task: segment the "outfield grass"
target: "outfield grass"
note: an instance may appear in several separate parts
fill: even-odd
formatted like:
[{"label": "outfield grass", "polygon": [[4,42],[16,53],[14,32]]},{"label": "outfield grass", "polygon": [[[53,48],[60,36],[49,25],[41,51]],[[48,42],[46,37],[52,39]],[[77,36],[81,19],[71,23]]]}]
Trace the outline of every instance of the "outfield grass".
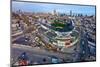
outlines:
[{"label": "outfield grass", "polygon": [[61,20],[53,20],[53,23],[51,25],[53,28],[53,30],[62,32],[66,32],[72,30],[74,28],[65,22]]}]

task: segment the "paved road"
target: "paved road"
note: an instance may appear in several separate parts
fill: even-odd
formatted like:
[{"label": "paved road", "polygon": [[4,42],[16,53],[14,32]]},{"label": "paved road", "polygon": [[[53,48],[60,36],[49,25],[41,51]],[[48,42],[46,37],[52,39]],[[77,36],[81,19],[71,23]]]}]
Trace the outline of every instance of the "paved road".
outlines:
[{"label": "paved road", "polygon": [[60,59],[60,60],[63,59],[67,59],[71,57],[69,54],[65,54],[57,52],[52,52],[44,50],[41,49],[41,50],[38,48],[33,48],[28,46],[22,45],[21,45],[15,44],[17,45],[12,45],[11,49],[12,53],[11,51],[12,56],[11,54],[12,58],[14,58],[14,62],[18,57],[18,55],[19,57],[21,53],[26,52],[31,60],[35,61],[36,62],[42,62],[44,57],[45,59],[46,57],[47,62],[45,63],[51,63],[51,57],[54,56]]}]

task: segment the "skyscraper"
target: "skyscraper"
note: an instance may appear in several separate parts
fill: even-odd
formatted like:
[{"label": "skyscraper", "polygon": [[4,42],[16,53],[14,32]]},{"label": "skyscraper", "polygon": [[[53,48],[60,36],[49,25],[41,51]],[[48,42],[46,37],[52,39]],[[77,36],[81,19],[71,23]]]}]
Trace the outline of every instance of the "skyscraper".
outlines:
[{"label": "skyscraper", "polygon": [[70,16],[72,16],[72,11],[70,9]]}]

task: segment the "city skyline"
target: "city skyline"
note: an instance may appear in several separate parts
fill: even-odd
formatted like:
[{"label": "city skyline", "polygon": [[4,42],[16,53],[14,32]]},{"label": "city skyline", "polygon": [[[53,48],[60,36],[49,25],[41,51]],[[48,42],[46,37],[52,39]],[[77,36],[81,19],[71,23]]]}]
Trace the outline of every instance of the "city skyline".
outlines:
[{"label": "city skyline", "polygon": [[95,6],[91,6],[81,5],[75,5],[69,4],[71,5],[67,4],[66,5],[64,4],[54,4],[50,3],[52,4],[48,3],[50,4],[46,3],[35,3],[31,2],[33,3],[29,2],[18,2],[14,1],[13,3],[12,1],[12,11],[16,11],[20,10],[26,12],[42,12],[46,13],[50,12],[50,13],[54,10],[55,10],[60,13],[69,13],[71,10],[74,14],[75,13],[86,15],[95,15]]}]

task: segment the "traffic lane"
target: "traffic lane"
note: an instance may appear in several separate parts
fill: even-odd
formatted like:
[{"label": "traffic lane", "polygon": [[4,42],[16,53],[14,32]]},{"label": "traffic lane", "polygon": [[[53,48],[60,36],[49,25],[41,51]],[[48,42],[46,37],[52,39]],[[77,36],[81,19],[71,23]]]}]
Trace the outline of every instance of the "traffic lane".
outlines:
[{"label": "traffic lane", "polygon": [[14,44],[16,45],[13,44],[11,48],[14,48],[20,50],[34,52],[32,53],[41,55],[50,56],[56,56],[57,58],[66,59],[64,58],[68,58],[72,55],[69,53],[64,53],[60,52],[48,51],[47,50],[34,47],[27,46],[19,44]]},{"label": "traffic lane", "polygon": [[[49,61],[46,63],[50,63],[52,56],[56,57],[61,60],[62,60],[60,56],[56,55],[55,56],[56,52],[53,56],[53,54],[49,52],[50,53],[46,52],[45,53],[40,50],[38,53],[36,49],[36,51],[32,50],[31,51],[24,48],[25,49],[21,48],[17,48],[13,47],[10,49],[12,50],[11,54],[13,55],[11,55],[13,59],[14,57],[14,61],[19,57],[17,56],[21,56],[19,55],[24,52],[28,53],[28,54],[30,58],[31,59],[35,60],[35,61],[39,60],[40,62],[40,58],[42,62],[44,58],[48,58],[45,60]],[[62,58],[65,59],[67,58]],[[39,49],[38,48],[38,50],[39,50]],[[62,54],[62,56],[63,56],[63,55]],[[36,59],[34,59],[34,58],[35,58]]]},{"label": "traffic lane", "polygon": [[[51,63],[51,58],[48,56],[37,54],[33,52],[19,49],[14,48],[10,49],[12,50],[11,55],[12,53],[11,57],[12,55],[11,59],[12,57],[13,59],[16,63],[17,58],[24,52],[26,52],[28,57],[29,57],[29,61],[30,60],[33,62],[38,62],[40,64],[47,63]],[[45,57],[46,61],[44,61],[44,59]]]}]

